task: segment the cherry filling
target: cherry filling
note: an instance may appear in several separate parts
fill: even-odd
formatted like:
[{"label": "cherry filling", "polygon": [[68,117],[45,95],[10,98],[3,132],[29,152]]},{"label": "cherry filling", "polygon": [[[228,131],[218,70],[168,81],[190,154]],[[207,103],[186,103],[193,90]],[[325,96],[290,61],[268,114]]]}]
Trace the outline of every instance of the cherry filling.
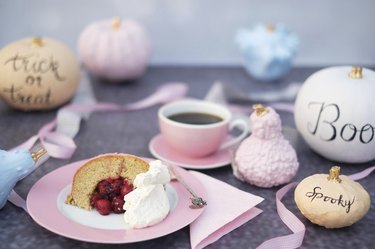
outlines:
[{"label": "cherry filling", "polygon": [[95,190],[90,200],[91,206],[95,208],[101,215],[108,215],[111,211],[117,214],[125,212],[123,208],[124,202],[124,197],[127,193],[131,192],[134,188],[132,184],[126,179],[119,177],[121,178],[108,178],[99,182],[97,185]]}]

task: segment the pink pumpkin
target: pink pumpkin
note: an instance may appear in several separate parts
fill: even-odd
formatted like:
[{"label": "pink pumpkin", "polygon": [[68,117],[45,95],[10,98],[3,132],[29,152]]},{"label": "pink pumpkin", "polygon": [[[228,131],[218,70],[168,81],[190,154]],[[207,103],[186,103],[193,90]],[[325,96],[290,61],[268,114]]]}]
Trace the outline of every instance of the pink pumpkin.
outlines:
[{"label": "pink pumpkin", "polygon": [[78,44],[78,52],[83,64],[95,75],[111,81],[118,81],[135,79],[143,75],[148,65],[151,53],[151,41],[146,31],[140,24],[133,20],[128,20],[122,21],[119,17],[112,20],[103,20],[94,22],[87,26],[82,32],[79,37]]}]

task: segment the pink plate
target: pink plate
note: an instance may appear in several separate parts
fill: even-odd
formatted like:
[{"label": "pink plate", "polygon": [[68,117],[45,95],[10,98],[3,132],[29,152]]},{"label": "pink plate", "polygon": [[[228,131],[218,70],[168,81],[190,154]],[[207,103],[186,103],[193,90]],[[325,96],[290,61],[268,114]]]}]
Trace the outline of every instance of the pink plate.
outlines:
[{"label": "pink plate", "polygon": [[[176,202],[174,207],[163,221],[151,227],[140,229],[96,228],[84,225],[85,221],[81,222],[77,222],[72,219],[67,217],[61,210],[61,206],[70,206],[67,208],[80,208],[68,205],[59,197],[69,186],[77,169],[88,160],[83,160],[63,166],[51,172],[40,179],[31,189],[27,197],[27,207],[31,216],[38,224],[55,233],[73,239],[84,241],[100,243],[127,243],[143,241],[163,236],[174,232],[188,225],[192,222],[203,212],[204,208],[198,209],[190,209],[189,206],[191,204],[190,195],[181,184],[175,181],[171,182],[170,186],[176,194]],[[205,199],[206,196],[203,185],[193,175],[181,168],[175,167],[175,169],[194,190]],[[86,216],[95,218],[99,214],[95,211],[86,211]],[[113,219],[122,220],[124,214],[111,214]],[[102,216],[101,219],[104,219],[109,216]],[[83,212],[81,208],[79,212]]]},{"label": "pink plate", "polygon": [[176,151],[168,145],[162,135],[158,134],[150,141],[149,145],[149,149],[152,155],[161,160],[173,165],[177,165],[185,168],[194,169],[207,169],[216,168],[228,165],[231,163],[231,154],[230,149],[219,151],[213,154],[206,157],[196,158],[191,158],[183,155]]}]

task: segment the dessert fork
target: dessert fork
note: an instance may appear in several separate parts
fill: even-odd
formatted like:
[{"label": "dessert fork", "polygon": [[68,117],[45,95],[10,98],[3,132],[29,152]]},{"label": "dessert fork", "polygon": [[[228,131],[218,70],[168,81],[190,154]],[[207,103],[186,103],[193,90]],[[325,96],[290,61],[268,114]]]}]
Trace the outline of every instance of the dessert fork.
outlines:
[{"label": "dessert fork", "polygon": [[184,188],[192,195],[191,199],[190,197],[192,204],[188,206],[193,209],[196,209],[204,207],[207,203],[203,198],[196,195],[194,191],[190,188],[180,175],[172,168],[174,167],[169,166],[169,170],[172,182],[174,180],[176,180],[181,183]]}]

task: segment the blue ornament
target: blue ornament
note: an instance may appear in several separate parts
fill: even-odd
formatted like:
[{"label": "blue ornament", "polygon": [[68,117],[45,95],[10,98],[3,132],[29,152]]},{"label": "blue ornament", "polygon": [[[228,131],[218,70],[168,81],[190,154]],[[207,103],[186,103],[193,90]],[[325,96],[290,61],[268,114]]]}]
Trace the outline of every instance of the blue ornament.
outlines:
[{"label": "blue ornament", "polygon": [[252,30],[240,29],[235,36],[235,41],[244,57],[244,66],[248,73],[258,80],[263,81],[271,81],[279,79],[286,75],[289,71],[292,65],[292,61],[295,56],[296,55],[299,43],[298,38],[294,33],[289,32],[285,25],[281,24],[274,25],[276,26],[268,25],[256,25]]},{"label": "blue ornament", "polygon": [[6,202],[10,193],[18,181],[25,177],[35,169],[36,161],[46,152],[42,149],[35,153],[31,153],[27,150],[22,150],[12,151],[8,152],[0,149],[0,209],[2,209]]}]

